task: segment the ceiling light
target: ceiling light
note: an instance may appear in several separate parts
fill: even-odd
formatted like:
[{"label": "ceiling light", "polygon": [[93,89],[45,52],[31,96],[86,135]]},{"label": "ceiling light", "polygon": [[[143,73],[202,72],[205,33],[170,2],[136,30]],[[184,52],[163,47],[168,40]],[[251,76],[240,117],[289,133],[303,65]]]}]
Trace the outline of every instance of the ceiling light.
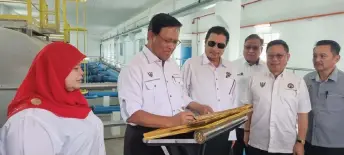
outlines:
[{"label": "ceiling light", "polygon": [[256,28],[261,28],[270,27],[271,26],[270,23],[266,23],[268,24],[261,24],[253,26]]}]

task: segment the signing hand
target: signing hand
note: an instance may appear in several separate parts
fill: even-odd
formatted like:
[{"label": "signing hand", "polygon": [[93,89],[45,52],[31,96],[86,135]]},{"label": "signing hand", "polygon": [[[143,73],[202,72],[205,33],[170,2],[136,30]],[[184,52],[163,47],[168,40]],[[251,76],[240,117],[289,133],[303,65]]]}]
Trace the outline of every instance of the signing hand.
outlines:
[{"label": "signing hand", "polygon": [[193,113],[189,111],[184,111],[186,112],[181,112],[176,115],[172,117],[171,116],[171,121],[170,125],[171,123],[170,127],[171,127],[187,124],[192,121],[193,121],[195,116],[194,115]]},{"label": "signing hand", "polygon": [[204,105],[200,105],[200,107],[198,111],[201,115],[212,113],[214,112],[212,108],[210,106]]}]

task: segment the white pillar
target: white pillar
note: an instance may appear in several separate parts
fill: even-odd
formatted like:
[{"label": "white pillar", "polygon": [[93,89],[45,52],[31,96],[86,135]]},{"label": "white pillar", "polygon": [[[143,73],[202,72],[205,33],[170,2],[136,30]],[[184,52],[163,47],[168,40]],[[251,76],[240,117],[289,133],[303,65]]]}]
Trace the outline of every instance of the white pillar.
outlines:
[{"label": "white pillar", "polygon": [[227,48],[223,57],[225,59],[233,61],[233,60],[237,59],[239,55],[240,50],[239,52],[240,30],[241,10],[241,1],[239,0],[234,0],[230,1],[223,1],[216,3],[215,10],[215,14],[221,23],[222,21],[224,25],[225,25],[230,35],[230,39]]}]

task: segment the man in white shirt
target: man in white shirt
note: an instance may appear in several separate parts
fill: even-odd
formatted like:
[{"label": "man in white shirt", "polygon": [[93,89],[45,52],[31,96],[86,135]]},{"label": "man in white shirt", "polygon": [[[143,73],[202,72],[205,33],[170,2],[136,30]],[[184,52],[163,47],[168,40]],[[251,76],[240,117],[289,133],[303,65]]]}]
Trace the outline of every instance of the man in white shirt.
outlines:
[{"label": "man in white shirt", "polygon": [[245,96],[241,101],[244,103],[253,104],[253,112],[248,115],[249,119],[247,123],[245,123],[245,131],[244,140],[246,144],[248,143],[247,155],[292,155],[293,153],[297,155],[304,155],[304,146],[308,123],[308,113],[311,109],[310,100],[306,84],[302,77],[299,77],[292,73],[286,71],[285,69],[290,56],[288,46],[283,40],[273,40],[267,46],[267,64],[269,72],[263,72],[251,77],[249,81]]},{"label": "man in white shirt", "polygon": [[[250,76],[260,72],[267,72],[268,70],[265,62],[259,59],[262,52],[264,40],[260,38],[257,34],[252,34],[245,38],[243,53],[244,58],[240,58],[232,62],[235,69],[237,72],[235,73],[237,82],[237,97],[244,95],[243,93],[248,84],[248,80]],[[243,140],[244,140],[244,128],[243,130],[244,125],[243,125],[236,129],[236,135],[237,139],[233,147],[233,151],[234,155],[243,155],[243,150],[246,149],[246,146]],[[236,101],[240,101],[238,98]]]},{"label": "man in white shirt", "polygon": [[[183,75],[184,89],[192,99],[209,107],[206,112],[221,111],[231,109],[236,107],[234,102],[236,82],[234,78],[234,72],[230,62],[220,57],[224,54],[224,50],[229,40],[229,34],[224,27],[216,26],[209,29],[206,35],[205,42],[205,53],[200,56],[194,57],[186,61],[183,67],[182,73]],[[216,155],[229,155],[231,148],[232,140],[236,140],[235,131],[231,132],[230,143],[228,140],[229,131],[228,131],[212,139],[206,146],[205,151],[205,155],[213,155],[215,150]]]},{"label": "man in white shirt", "polygon": [[182,81],[179,68],[174,60],[170,57],[176,47],[179,43],[179,31],[182,24],[175,18],[167,14],[161,13],[154,16],[150,22],[148,34],[148,44],[143,49],[143,51],[136,55],[130,63],[124,68],[120,72],[118,84],[119,99],[121,108],[121,115],[128,124],[126,130],[124,142],[124,155],[163,155],[164,153],[160,147],[148,146],[143,143],[143,134],[157,128],[163,128],[176,126],[185,124],[194,119],[193,112],[183,112],[185,107],[198,112],[202,113],[206,107],[191,100],[182,90]]}]

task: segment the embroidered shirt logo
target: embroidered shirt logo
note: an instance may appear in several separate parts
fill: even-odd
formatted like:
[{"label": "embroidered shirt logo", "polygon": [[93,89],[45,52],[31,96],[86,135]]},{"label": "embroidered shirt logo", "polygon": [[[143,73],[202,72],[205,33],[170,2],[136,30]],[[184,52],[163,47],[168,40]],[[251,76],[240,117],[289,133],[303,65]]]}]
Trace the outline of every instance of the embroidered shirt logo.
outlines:
[{"label": "embroidered shirt logo", "polygon": [[231,74],[230,72],[226,72],[226,78],[228,78],[232,75]]},{"label": "embroidered shirt logo", "polygon": [[295,87],[294,86],[292,83],[290,83],[286,86],[291,89]]},{"label": "embroidered shirt logo", "polygon": [[153,77],[153,73],[152,72],[148,72],[148,75],[151,77]]},{"label": "embroidered shirt logo", "polygon": [[266,82],[260,82],[260,86],[263,88],[265,86]]}]

